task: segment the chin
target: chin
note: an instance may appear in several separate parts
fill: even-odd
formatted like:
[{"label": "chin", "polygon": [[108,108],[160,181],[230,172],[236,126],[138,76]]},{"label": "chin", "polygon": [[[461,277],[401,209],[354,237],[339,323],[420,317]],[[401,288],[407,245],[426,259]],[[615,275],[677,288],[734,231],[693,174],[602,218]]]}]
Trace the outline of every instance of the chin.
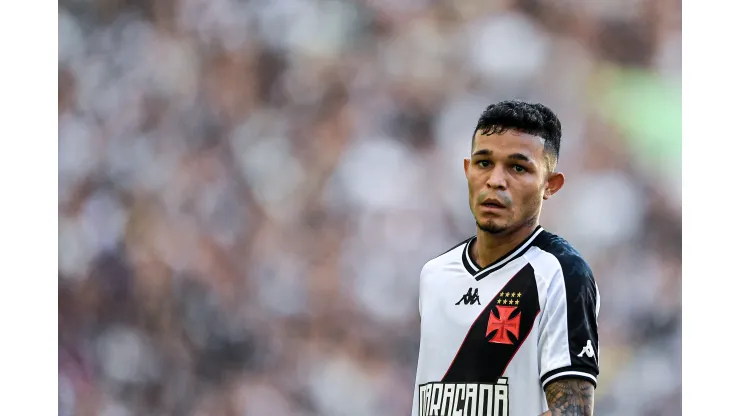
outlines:
[{"label": "chin", "polygon": [[489,233],[494,234],[498,234],[506,232],[510,228],[506,225],[498,224],[492,221],[487,221],[483,223],[476,221],[478,228],[483,231]]}]

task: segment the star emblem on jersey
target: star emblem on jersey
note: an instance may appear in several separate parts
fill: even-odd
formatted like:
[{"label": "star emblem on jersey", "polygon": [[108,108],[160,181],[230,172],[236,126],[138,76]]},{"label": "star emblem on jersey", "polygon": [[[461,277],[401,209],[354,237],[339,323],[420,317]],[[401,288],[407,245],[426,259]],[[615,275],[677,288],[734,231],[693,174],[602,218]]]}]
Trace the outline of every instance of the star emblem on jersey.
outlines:
[{"label": "star emblem on jersey", "polygon": [[499,297],[496,303],[500,305],[519,305],[520,301],[519,298],[521,298],[522,294],[521,292],[501,292]]}]

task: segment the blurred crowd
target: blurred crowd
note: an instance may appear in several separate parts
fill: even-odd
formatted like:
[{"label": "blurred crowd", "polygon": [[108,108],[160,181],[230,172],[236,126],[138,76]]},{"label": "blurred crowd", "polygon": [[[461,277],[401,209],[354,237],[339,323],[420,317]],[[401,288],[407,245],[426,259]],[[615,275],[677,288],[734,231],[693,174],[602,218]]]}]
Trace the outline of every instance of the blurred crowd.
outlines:
[{"label": "blurred crowd", "polygon": [[596,415],[676,416],[681,414],[681,88],[681,0],[105,0],[59,0],[59,415],[332,416],[409,415],[418,349],[418,279],[422,264],[475,233],[462,168],[476,121],[486,105],[510,97],[542,102],[557,112],[565,128],[559,169],[566,174],[566,187],[544,206],[542,226],[570,240],[593,266],[602,297],[600,320],[601,374],[596,396]]}]

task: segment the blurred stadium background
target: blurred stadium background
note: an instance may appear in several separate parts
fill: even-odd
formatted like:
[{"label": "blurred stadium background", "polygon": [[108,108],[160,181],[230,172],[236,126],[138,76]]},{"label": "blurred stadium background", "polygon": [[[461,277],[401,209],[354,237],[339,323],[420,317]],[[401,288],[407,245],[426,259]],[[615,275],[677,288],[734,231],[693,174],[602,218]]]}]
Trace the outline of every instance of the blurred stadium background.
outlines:
[{"label": "blurred stadium background", "polygon": [[568,178],[565,189],[545,205],[543,225],[573,242],[593,266],[602,295],[600,326],[602,371],[597,396],[596,415],[681,415],[681,4],[679,0],[156,0],[59,0],[59,415],[170,415],[280,416],[409,415],[418,347],[418,275],[424,262],[473,234],[462,167],[476,119],[488,103],[515,97],[544,102],[558,112],[564,126],[561,168]]}]

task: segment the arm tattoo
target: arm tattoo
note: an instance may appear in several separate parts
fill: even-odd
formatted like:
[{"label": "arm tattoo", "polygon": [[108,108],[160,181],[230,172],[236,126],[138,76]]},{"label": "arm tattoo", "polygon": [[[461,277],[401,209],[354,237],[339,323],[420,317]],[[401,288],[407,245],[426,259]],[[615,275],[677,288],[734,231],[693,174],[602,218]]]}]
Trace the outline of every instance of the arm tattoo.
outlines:
[{"label": "arm tattoo", "polygon": [[552,416],[593,416],[594,389],[593,384],[585,380],[571,379],[562,379],[554,382],[548,385],[545,390],[547,402]]}]

